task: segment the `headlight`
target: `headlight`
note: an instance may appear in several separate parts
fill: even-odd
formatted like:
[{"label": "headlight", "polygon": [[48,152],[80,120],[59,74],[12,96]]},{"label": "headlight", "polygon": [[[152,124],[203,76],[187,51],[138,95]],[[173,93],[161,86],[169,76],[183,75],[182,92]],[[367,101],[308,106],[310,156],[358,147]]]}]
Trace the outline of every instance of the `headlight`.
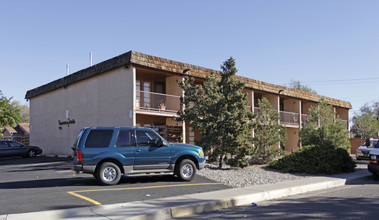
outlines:
[{"label": "headlight", "polygon": [[371,155],[371,160],[376,160],[377,158],[377,156],[375,155]]},{"label": "headlight", "polygon": [[199,154],[200,156],[204,156],[204,154],[202,150],[199,150]]}]

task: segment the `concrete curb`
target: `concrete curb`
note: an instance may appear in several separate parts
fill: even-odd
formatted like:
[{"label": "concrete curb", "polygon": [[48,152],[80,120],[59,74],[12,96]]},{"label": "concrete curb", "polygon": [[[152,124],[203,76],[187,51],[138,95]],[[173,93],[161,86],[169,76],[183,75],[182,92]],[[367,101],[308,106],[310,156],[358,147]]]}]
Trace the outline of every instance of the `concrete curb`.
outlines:
[{"label": "concrete curb", "polygon": [[235,188],[216,191],[193,194],[167,198],[125,203],[77,208],[62,210],[57,210],[17,214],[1,215],[0,219],[12,220],[27,219],[89,219],[93,220],[102,219],[130,219],[134,220],[147,219],[169,219],[187,216],[204,212],[245,205],[250,205],[254,203],[308,192],[342,186],[351,181],[366,177],[372,175],[366,170],[360,170],[350,174],[343,174],[330,177],[316,177],[304,178],[292,181],[281,182],[275,184],[257,185],[240,188]]}]

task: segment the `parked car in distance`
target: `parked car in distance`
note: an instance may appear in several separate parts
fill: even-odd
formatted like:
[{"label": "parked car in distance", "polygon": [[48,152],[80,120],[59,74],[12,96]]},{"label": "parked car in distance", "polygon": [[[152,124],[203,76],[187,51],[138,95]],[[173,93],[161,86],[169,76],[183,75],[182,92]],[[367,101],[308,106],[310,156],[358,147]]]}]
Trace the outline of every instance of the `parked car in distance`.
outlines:
[{"label": "parked car in distance", "polygon": [[379,143],[378,141],[374,147],[374,149],[370,151],[370,157],[368,166],[368,170],[372,173],[375,179],[379,179]]},{"label": "parked car in distance", "polygon": [[1,140],[0,143],[0,157],[22,156],[25,157],[34,157],[37,155],[42,154],[42,149],[36,146],[32,146],[24,145],[18,142],[14,141]]},{"label": "parked car in distance", "polygon": [[370,152],[374,147],[377,144],[378,140],[379,139],[366,139],[366,142],[359,147],[356,151],[356,156],[357,160],[364,159],[369,159],[370,155],[369,157]]},{"label": "parked car in distance", "polygon": [[180,179],[186,181],[191,181],[195,175],[197,170],[204,168],[205,158],[202,148],[198,146],[178,143],[169,143],[152,129],[147,128],[129,127],[98,127],[94,128],[85,128],[81,130],[75,143],[73,148],[74,152],[74,159],[72,162],[71,167],[74,171],[92,174],[102,185],[112,185],[116,184],[120,181],[121,175],[129,176],[148,175],[175,175]]}]

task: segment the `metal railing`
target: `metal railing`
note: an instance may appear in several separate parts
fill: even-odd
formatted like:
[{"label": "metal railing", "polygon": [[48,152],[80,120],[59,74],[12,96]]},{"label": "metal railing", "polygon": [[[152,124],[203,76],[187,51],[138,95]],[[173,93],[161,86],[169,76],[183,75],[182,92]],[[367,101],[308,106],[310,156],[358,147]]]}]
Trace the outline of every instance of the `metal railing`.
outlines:
[{"label": "metal railing", "polygon": [[280,111],[280,122],[283,124],[295,125],[299,125],[299,113],[291,112]]},{"label": "metal railing", "polygon": [[258,107],[254,107],[254,113],[255,113],[259,114],[260,112],[260,108]]},{"label": "metal railing", "polygon": [[180,96],[166,94],[150,92],[137,90],[135,107],[138,109],[157,112],[166,112],[175,113],[179,111],[180,107]]}]

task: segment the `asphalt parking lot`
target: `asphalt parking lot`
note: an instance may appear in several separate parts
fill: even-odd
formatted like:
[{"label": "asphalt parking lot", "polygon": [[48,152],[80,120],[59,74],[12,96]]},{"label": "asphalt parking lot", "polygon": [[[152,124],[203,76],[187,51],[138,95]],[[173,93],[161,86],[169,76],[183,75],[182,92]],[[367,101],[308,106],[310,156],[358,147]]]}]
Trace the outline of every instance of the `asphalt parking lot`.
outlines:
[{"label": "asphalt parking lot", "polygon": [[114,186],[100,186],[96,180],[91,175],[85,174],[76,175],[70,168],[68,159],[58,158],[36,157],[38,158],[0,158],[0,205],[1,207],[0,214],[22,213],[27,212],[72,208],[128,202],[176,196],[195,193],[225,189],[229,187],[197,175],[191,182],[180,181],[171,176],[159,176],[149,177],[145,176],[128,178],[123,177],[119,184]]}]

